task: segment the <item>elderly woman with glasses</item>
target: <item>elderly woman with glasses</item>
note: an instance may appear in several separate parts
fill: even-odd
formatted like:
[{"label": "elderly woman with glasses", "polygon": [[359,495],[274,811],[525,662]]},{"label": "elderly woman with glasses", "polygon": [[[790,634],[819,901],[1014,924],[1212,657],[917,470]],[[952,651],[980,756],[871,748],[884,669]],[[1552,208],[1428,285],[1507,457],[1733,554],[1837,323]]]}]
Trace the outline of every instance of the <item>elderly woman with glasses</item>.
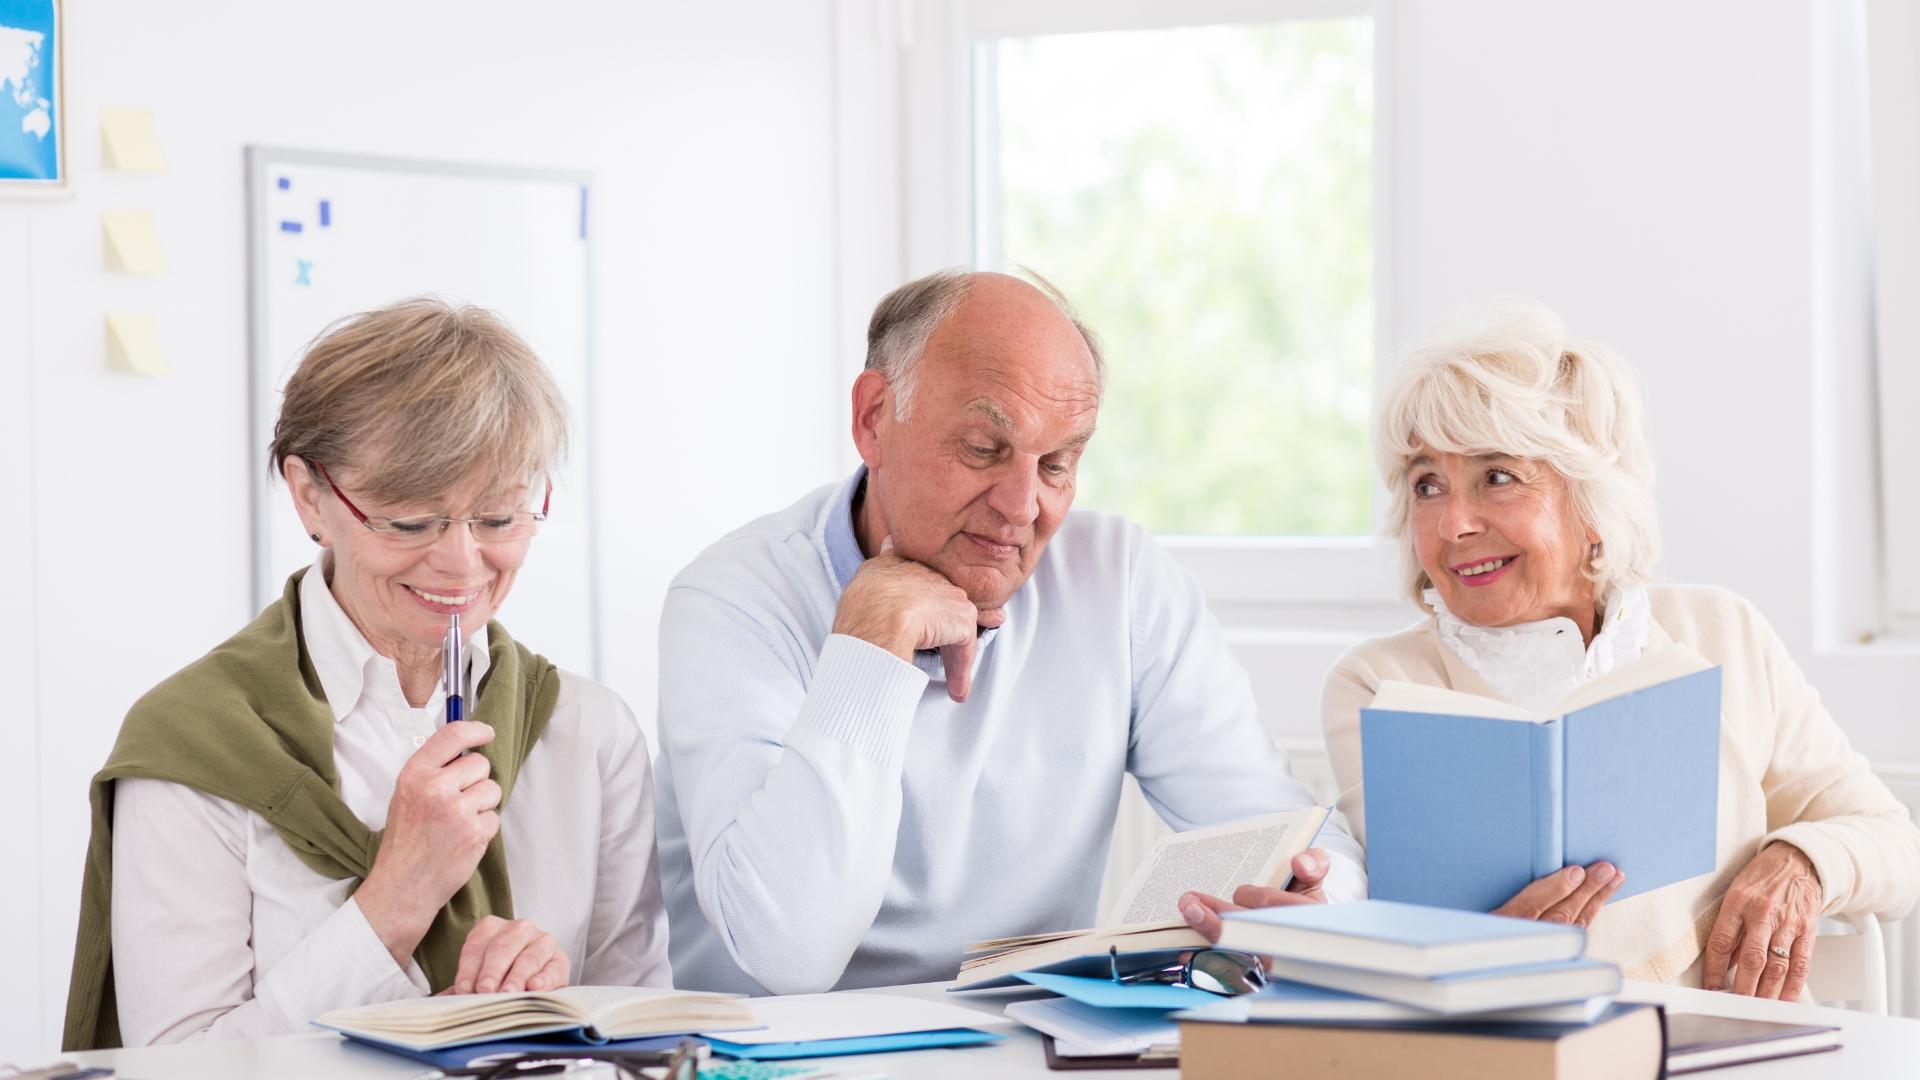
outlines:
[{"label": "elderly woman with glasses", "polygon": [[[320,554],[253,623],[136,702],[92,791],[93,823],[64,1041],[73,1048],[251,1037],[298,1030],[329,1009],[431,994],[550,989],[572,982],[662,986],[670,982],[646,746],[627,706],[607,688],[555,667],[490,620],[506,600],[553,497],[548,475],[565,448],[565,407],[551,376],[523,341],[488,312],[418,299],[344,320],[314,342],[286,387],[270,456]],[[463,627],[465,670],[443,672],[443,647],[453,615]],[[467,719],[446,723],[449,689],[465,698]]]}]

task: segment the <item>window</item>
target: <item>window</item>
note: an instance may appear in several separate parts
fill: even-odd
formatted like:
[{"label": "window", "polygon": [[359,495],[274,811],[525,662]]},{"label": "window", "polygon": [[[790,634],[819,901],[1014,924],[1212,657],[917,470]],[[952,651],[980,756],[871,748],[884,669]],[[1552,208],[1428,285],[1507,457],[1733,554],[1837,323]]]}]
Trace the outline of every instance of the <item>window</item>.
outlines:
[{"label": "window", "polygon": [[1920,113],[1920,80],[1913,65],[1920,56],[1920,20],[1909,4],[1874,0],[1865,7],[1866,28],[1858,31],[1866,44],[1870,153],[1875,336],[1872,350],[1877,362],[1872,385],[1877,409],[1869,427],[1878,435],[1880,549],[1884,580],[1883,627],[1903,637],[1920,637],[1920,485],[1913,481],[1912,463],[1920,460],[1920,429],[1910,421],[1911,407],[1920,397],[1920,312],[1911,300],[1920,282],[1920,215],[1911,193],[1920,179],[1920,139],[1914,124]]},{"label": "window", "polygon": [[1369,436],[1375,328],[1373,209],[1374,20],[1364,14],[1204,25],[974,36],[974,261],[988,267],[1028,266],[1058,285],[1102,339],[1109,357],[1108,387],[1095,448],[1082,463],[1079,504],[1120,512],[1164,535],[1358,537],[1374,532],[1375,487]]}]

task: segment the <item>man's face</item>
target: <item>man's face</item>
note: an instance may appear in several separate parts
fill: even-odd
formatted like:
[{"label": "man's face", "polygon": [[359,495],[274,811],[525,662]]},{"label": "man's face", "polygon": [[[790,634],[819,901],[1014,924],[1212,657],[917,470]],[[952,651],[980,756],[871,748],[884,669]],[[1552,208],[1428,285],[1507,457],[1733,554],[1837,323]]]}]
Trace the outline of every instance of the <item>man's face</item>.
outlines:
[{"label": "man's face", "polygon": [[856,438],[870,471],[868,491],[900,556],[931,566],[961,588],[982,611],[1002,607],[1025,582],[1073,503],[1079,457],[1093,433],[1100,399],[1095,363],[1080,333],[1049,299],[1029,284],[1003,275],[983,275],[929,340],[917,368],[907,419],[895,420],[892,391],[881,394],[873,416],[856,418]]}]

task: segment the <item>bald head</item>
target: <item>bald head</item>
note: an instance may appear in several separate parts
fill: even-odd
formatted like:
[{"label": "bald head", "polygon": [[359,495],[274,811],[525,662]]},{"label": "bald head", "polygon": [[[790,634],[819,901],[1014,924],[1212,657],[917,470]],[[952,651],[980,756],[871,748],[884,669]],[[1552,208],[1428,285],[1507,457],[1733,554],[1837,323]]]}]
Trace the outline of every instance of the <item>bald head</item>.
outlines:
[{"label": "bald head", "polygon": [[997,272],[971,272],[951,269],[933,273],[902,286],[886,296],[876,308],[869,325],[866,369],[883,375],[892,388],[897,419],[906,420],[921,361],[930,353],[996,361],[995,366],[1018,365],[1024,357],[1077,358],[1097,397],[1104,380],[1104,363],[1097,338],[1073,313],[1061,292],[1035,273],[1032,281]]},{"label": "bald head", "polygon": [[1074,501],[1078,463],[1094,433],[1101,394],[1101,363],[1097,345],[1051,286],[1003,274],[948,271],[905,285],[881,302],[870,328],[868,369],[855,380],[852,398],[853,437],[868,472],[855,523],[863,550],[872,555],[889,539],[897,557],[924,564],[960,588],[982,612],[1001,608],[1027,579]]}]

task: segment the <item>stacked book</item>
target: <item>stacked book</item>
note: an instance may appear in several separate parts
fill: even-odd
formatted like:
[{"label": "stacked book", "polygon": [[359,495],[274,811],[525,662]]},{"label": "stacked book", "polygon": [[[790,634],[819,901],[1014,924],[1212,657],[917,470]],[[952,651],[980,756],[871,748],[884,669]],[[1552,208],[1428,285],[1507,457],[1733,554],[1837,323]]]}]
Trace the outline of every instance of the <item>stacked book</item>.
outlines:
[{"label": "stacked book", "polygon": [[1194,1075],[1228,1078],[1270,1076],[1274,1061],[1288,1062],[1288,1077],[1419,1076],[1621,1080],[1661,1076],[1665,1049],[1663,1018],[1655,1007],[1614,1003],[1622,978],[1615,965],[1584,958],[1585,934],[1580,927],[1378,900],[1342,904],[1304,905],[1238,912],[1226,916],[1219,947],[1269,957],[1273,982],[1262,991],[1178,1014],[1182,1068]]}]

